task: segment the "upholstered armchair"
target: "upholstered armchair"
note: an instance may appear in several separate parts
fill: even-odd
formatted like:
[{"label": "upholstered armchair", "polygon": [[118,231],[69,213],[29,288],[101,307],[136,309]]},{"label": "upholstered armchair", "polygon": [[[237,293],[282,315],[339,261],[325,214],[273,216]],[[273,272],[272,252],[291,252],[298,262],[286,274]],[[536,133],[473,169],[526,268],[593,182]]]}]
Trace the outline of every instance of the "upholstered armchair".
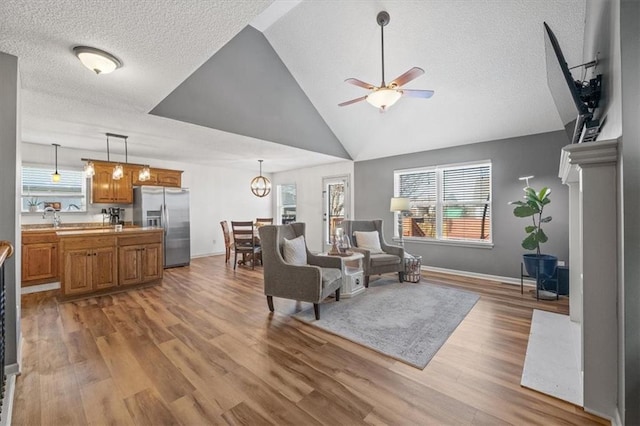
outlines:
[{"label": "upholstered armchair", "polygon": [[[391,272],[398,272],[399,281],[404,282],[404,248],[399,246],[390,245],[385,242],[383,235],[382,220],[370,220],[366,221],[354,220],[344,220],[341,224],[345,234],[352,240],[352,250],[363,253],[364,257],[363,262],[364,278],[365,287],[368,287],[370,275],[374,275]],[[361,241],[358,241],[357,232],[370,233],[377,230],[377,244],[367,244],[365,248],[364,239],[365,236],[369,239],[376,234],[362,234]],[[370,247],[379,245],[379,247],[372,248]]]},{"label": "upholstered armchair", "polygon": [[[291,253],[292,241],[298,237],[305,235],[305,223],[294,223],[286,225],[266,225],[259,228],[262,251],[264,286],[264,290],[270,312],[274,312],[273,297],[278,297],[313,303],[314,307],[315,318],[320,320],[319,303],[334,291],[337,302],[340,297],[340,289],[342,285],[341,259],[336,257],[314,255],[307,249],[305,241],[303,246],[297,246],[302,252],[298,252],[296,262],[304,262],[304,264],[292,264],[285,261],[286,256],[291,262]],[[297,240],[300,244],[303,240]]]}]

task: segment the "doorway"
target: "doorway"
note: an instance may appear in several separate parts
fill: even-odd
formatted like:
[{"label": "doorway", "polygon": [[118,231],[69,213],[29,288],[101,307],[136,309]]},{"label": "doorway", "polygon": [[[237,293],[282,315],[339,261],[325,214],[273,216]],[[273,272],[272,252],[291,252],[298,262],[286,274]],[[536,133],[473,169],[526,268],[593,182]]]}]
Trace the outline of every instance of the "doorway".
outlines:
[{"label": "doorway", "polygon": [[344,219],[349,219],[350,205],[349,175],[329,177],[323,178],[323,250],[327,252],[330,248],[330,238],[334,233],[335,228],[339,226]]}]

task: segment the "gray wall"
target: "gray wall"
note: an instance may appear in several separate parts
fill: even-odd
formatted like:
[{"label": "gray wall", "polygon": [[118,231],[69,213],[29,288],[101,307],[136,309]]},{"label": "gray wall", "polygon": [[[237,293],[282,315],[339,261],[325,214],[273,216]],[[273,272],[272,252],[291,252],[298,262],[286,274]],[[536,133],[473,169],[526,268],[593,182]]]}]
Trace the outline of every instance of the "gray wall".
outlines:
[{"label": "gray wall", "polygon": [[393,234],[393,215],[389,210],[390,199],[393,195],[393,171],[400,169],[484,160],[492,160],[493,249],[464,247],[432,243],[405,243],[406,250],[410,253],[423,256],[423,265],[507,277],[519,277],[520,271],[521,254],[527,252],[519,245],[525,236],[524,229],[527,220],[514,217],[508,202],[521,198],[523,184],[517,178],[526,175],[536,175],[530,184],[538,189],[545,185],[552,189],[551,202],[545,210],[554,219],[544,227],[550,241],[543,245],[543,252],[557,256],[562,260],[568,261],[568,190],[558,179],[558,173],[561,148],[569,142],[565,131],[547,133],[474,144],[360,162],[355,162],[354,181],[355,203],[355,219],[384,218],[384,231],[386,240],[390,241]]},{"label": "gray wall", "polygon": [[18,61],[17,57],[0,52],[0,240],[7,240],[11,242],[16,250],[14,256],[5,262],[6,310],[5,322],[6,336],[5,365],[14,365],[8,372],[16,372],[18,359],[17,348],[19,329],[19,305],[20,301],[16,294],[19,289],[20,275],[20,268],[15,267],[20,264],[20,246],[19,219],[16,194],[18,178],[17,164],[20,164],[19,141],[20,133],[19,112],[19,88]]},{"label": "gray wall", "polygon": [[621,396],[624,410],[622,414],[626,424],[640,424],[640,261],[640,196],[640,123],[638,118],[640,116],[640,4],[637,0],[622,0],[620,25],[621,35],[622,85],[622,133],[624,220],[624,246],[623,250],[624,274],[624,296],[619,305],[624,306],[624,365],[623,380],[624,392]]},{"label": "gray wall", "polygon": [[304,149],[347,159],[352,159],[305,94],[263,34],[252,27],[247,26],[189,77],[150,112],[152,114]]}]

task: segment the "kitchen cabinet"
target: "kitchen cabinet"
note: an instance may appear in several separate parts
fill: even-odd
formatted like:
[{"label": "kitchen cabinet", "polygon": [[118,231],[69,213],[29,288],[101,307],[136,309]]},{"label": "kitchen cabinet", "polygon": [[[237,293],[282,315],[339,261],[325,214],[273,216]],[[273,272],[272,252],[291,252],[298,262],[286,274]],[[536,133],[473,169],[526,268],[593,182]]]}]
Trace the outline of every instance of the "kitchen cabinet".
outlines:
[{"label": "kitchen cabinet", "polygon": [[181,184],[182,171],[178,170],[150,168],[150,179],[145,181],[140,181],[138,178],[140,169],[143,167],[138,167],[132,171],[132,181],[134,186],[148,185],[150,186],[181,187],[182,183]]},{"label": "kitchen cabinet", "polygon": [[64,295],[72,295],[88,293],[117,286],[116,237],[96,237],[92,238],[76,237],[62,240],[62,268],[61,287]]},{"label": "kitchen cabinet", "polygon": [[122,236],[118,238],[119,262],[119,281],[120,285],[128,285],[145,283],[156,280],[162,277],[163,271],[163,262],[162,233],[158,233],[132,236]]},{"label": "kitchen cabinet", "polygon": [[144,283],[158,279],[162,276],[162,246],[160,242],[153,244],[124,246],[126,247],[119,247],[119,281],[120,285],[127,285]]},{"label": "kitchen cabinet", "polygon": [[27,286],[56,281],[59,281],[58,266],[58,239],[55,232],[40,232],[28,234],[23,232],[22,241],[22,285]]},{"label": "kitchen cabinet", "polygon": [[61,267],[62,272],[61,281],[62,297],[67,298],[80,295],[102,294],[128,286],[150,283],[155,281],[159,282],[163,276],[163,229],[125,228],[122,232],[111,229],[58,232],[62,254]]},{"label": "kitchen cabinet", "polygon": [[116,163],[102,163],[94,162],[94,167],[95,173],[92,178],[91,187],[91,199],[92,203],[106,203],[129,204],[133,203],[133,188],[131,167],[124,165],[124,174],[122,178],[116,181],[112,177],[113,169]]}]

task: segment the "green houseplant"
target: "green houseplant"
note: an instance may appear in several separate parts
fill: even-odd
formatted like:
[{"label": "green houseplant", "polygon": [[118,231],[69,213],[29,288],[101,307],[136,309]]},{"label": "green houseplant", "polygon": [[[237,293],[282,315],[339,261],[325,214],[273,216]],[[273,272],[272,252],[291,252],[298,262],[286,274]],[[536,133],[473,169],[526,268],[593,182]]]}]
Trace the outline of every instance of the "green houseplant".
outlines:
[{"label": "green houseplant", "polygon": [[542,254],[540,248],[541,244],[547,242],[548,238],[542,228],[543,224],[548,223],[552,220],[552,216],[544,216],[544,209],[551,201],[549,197],[551,190],[544,186],[539,192],[528,186],[524,190],[525,192],[524,201],[515,201],[508,203],[515,206],[513,213],[516,217],[523,218],[531,218],[532,224],[525,226],[525,232],[527,235],[522,242],[522,247],[528,250],[535,250],[535,254],[524,254],[523,259],[528,275],[538,279],[538,284],[544,287],[543,283],[554,275],[557,264],[557,257],[550,255]]},{"label": "green houseplant", "polygon": [[42,202],[38,201],[38,200],[37,196],[36,198],[31,198],[27,200],[27,203],[29,212],[36,212],[38,208],[38,206],[42,204]]}]

